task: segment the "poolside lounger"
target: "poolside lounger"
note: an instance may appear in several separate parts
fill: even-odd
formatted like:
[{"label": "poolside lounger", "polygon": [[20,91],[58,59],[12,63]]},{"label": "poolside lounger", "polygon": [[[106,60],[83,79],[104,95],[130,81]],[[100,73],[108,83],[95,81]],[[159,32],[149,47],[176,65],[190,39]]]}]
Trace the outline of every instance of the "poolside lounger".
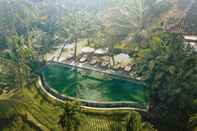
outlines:
[{"label": "poolside lounger", "polygon": [[104,62],[102,64],[101,62],[101,67],[107,67],[109,64],[110,63]]},{"label": "poolside lounger", "polygon": [[90,65],[94,65],[98,62],[96,61],[98,60],[94,59],[90,61]]},{"label": "poolside lounger", "polygon": [[69,60],[73,59],[73,55],[69,55],[67,58],[67,60]]},{"label": "poolside lounger", "polygon": [[80,58],[79,62],[83,63],[83,62],[87,61],[87,56],[84,56]]},{"label": "poolside lounger", "polygon": [[62,59],[64,60],[60,60],[58,61],[62,63],[67,61],[65,60],[67,59]]},{"label": "poolside lounger", "polygon": [[119,70],[120,69],[120,65],[118,64],[112,67],[114,70]]},{"label": "poolside lounger", "polygon": [[133,69],[132,68],[131,66],[127,66],[123,69],[127,72],[129,72]]}]

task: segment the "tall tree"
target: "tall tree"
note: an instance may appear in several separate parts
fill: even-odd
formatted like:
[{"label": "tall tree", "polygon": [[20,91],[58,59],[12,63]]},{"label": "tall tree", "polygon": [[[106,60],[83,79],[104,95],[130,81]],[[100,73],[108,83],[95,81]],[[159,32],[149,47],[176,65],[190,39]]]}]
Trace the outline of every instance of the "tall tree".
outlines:
[{"label": "tall tree", "polygon": [[112,27],[114,31],[120,38],[120,39],[124,39],[132,36],[133,41],[137,41],[139,43],[143,42],[148,36],[147,36],[152,29],[152,28],[157,27],[158,27],[161,14],[165,13],[166,12],[170,10],[171,4],[165,1],[149,0],[131,0],[129,1],[125,1],[122,5],[122,7],[116,7],[109,9],[106,13],[105,11],[105,16],[107,17],[109,22],[108,23],[110,22]]},{"label": "tall tree", "polygon": [[91,11],[93,10],[88,8],[90,7],[83,7],[80,2],[81,1],[75,0],[77,1],[69,2],[70,6],[65,9],[65,16],[63,22],[65,32],[67,32],[68,33],[72,43],[73,41],[75,45],[74,52],[74,56],[76,60],[77,54],[78,42],[80,38],[84,38],[87,39],[87,43],[90,44],[90,41],[93,37],[96,32],[100,27],[100,23],[96,15],[95,11]]},{"label": "tall tree", "polygon": [[77,51],[78,39],[80,38],[81,32],[81,19],[82,21],[81,17],[82,13],[79,8],[77,4],[78,3],[74,3],[74,5],[73,5],[69,8],[66,10],[65,25],[65,31],[68,32],[68,33],[70,36],[72,42],[74,42],[75,46],[74,51],[74,55],[75,61],[77,56]]},{"label": "tall tree", "polygon": [[4,36],[4,37],[10,35],[16,34],[16,33],[20,35],[25,35],[30,31],[32,27],[31,23],[33,18],[35,18],[36,14],[33,9],[32,7],[27,1],[23,0],[11,1],[13,0],[1,0],[0,3],[0,21],[1,37]]},{"label": "tall tree", "polygon": [[137,70],[140,75],[145,77],[147,83],[150,90],[150,113],[152,117],[156,119],[156,121],[161,124],[159,130],[186,130],[186,124],[188,120],[189,114],[196,111],[196,107],[192,104],[194,99],[196,99],[197,90],[196,85],[197,85],[196,81],[197,77],[197,54],[193,48],[184,44],[182,37],[176,34],[168,33],[164,32],[152,37],[148,45],[149,47],[144,48],[140,49],[137,55],[136,62],[137,60]]},{"label": "tall tree", "polygon": [[[3,73],[1,73],[1,76],[5,78],[8,77],[7,82],[5,81],[3,82],[9,85],[12,84],[8,82],[10,82],[10,80],[13,80],[14,83],[12,85],[15,87],[23,87],[30,79],[32,68],[32,62],[36,59],[35,56],[34,51],[33,51],[31,46],[31,42],[30,38],[24,39],[23,37],[15,36],[14,37],[10,37],[6,42],[8,47],[6,52],[4,53],[2,53],[0,65],[1,65],[1,69],[3,69],[6,71]],[[14,78],[12,79],[9,80],[9,78]],[[3,79],[1,80],[5,80],[7,79]]]},{"label": "tall tree", "polygon": [[79,128],[85,120],[85,115],[82,114],[82,109],[81,111],[80,103],[78,102],[72,102],[66,101],[63,107],[64,109],[64,111],[62,115],[61,115],[59,120],[58,123],[65,131],[78,131],[79,129]]}]

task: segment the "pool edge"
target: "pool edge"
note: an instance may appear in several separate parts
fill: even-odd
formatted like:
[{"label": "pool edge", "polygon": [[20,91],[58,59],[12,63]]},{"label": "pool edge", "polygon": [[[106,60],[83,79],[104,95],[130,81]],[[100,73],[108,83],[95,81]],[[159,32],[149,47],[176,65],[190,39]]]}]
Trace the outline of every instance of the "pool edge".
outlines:
[{"label": "pool edge", "polygon": [[67,96],[58,92],[50,87],[48,83],[45,80],[44,76],[41,74],[39,74],[39,84],[42,90],[50,96],[57,99],[62,102],[67,101],[80,101],[81,105],[84,107],[90,108],[103,109],[131,109],[133,110],[147,112],[149,108],[149,106],[135,102],[124,101],[114,102],[102,102],[90,101],[73,97]]}]

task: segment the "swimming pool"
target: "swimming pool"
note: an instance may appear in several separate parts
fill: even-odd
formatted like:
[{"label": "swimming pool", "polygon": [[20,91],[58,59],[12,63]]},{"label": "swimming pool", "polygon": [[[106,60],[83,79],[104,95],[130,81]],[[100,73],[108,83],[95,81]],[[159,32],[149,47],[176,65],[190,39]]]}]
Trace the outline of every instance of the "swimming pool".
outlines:
[{"label": "swimming pool", "polygon": [[146,105],[148,104],[148,92],[146,89],[145,84],[141,82],[112,75],[100,72],[85,69],[77,68],[73,68],[72,66],[57,64],[47,64],[41,71],[45,81],[50,87],[59,93],[67,96],[85,100],[99,102],[134,102]]}]

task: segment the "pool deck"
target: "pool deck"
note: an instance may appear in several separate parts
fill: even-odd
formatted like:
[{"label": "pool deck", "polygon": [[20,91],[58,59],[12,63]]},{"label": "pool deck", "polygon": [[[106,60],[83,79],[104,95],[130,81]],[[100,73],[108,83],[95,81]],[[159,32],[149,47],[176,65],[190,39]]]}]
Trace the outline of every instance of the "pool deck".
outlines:
[{"label": "pool deck", "polygon": [[139,77],[133,77],[128,74],[128,73],[121,71],[116,71],[112,69],[104,69],[100,67],[95,65],[95,66],[90,65],[85,63],[84,64],[82,63],[78,63],[77,61],[77,63],[73,61],[64,62],[52,61],[53,60],[49,61],[46,63],[51,64],[58,64],[63,66],[67,66],[81,68],[81,69],[90,70],[94,71],[99,72],[110,75],[117,77],[119,77],[123,78],[127,80],[132,80],[138,82],[144,83],[145,84],[143,80]]}]

